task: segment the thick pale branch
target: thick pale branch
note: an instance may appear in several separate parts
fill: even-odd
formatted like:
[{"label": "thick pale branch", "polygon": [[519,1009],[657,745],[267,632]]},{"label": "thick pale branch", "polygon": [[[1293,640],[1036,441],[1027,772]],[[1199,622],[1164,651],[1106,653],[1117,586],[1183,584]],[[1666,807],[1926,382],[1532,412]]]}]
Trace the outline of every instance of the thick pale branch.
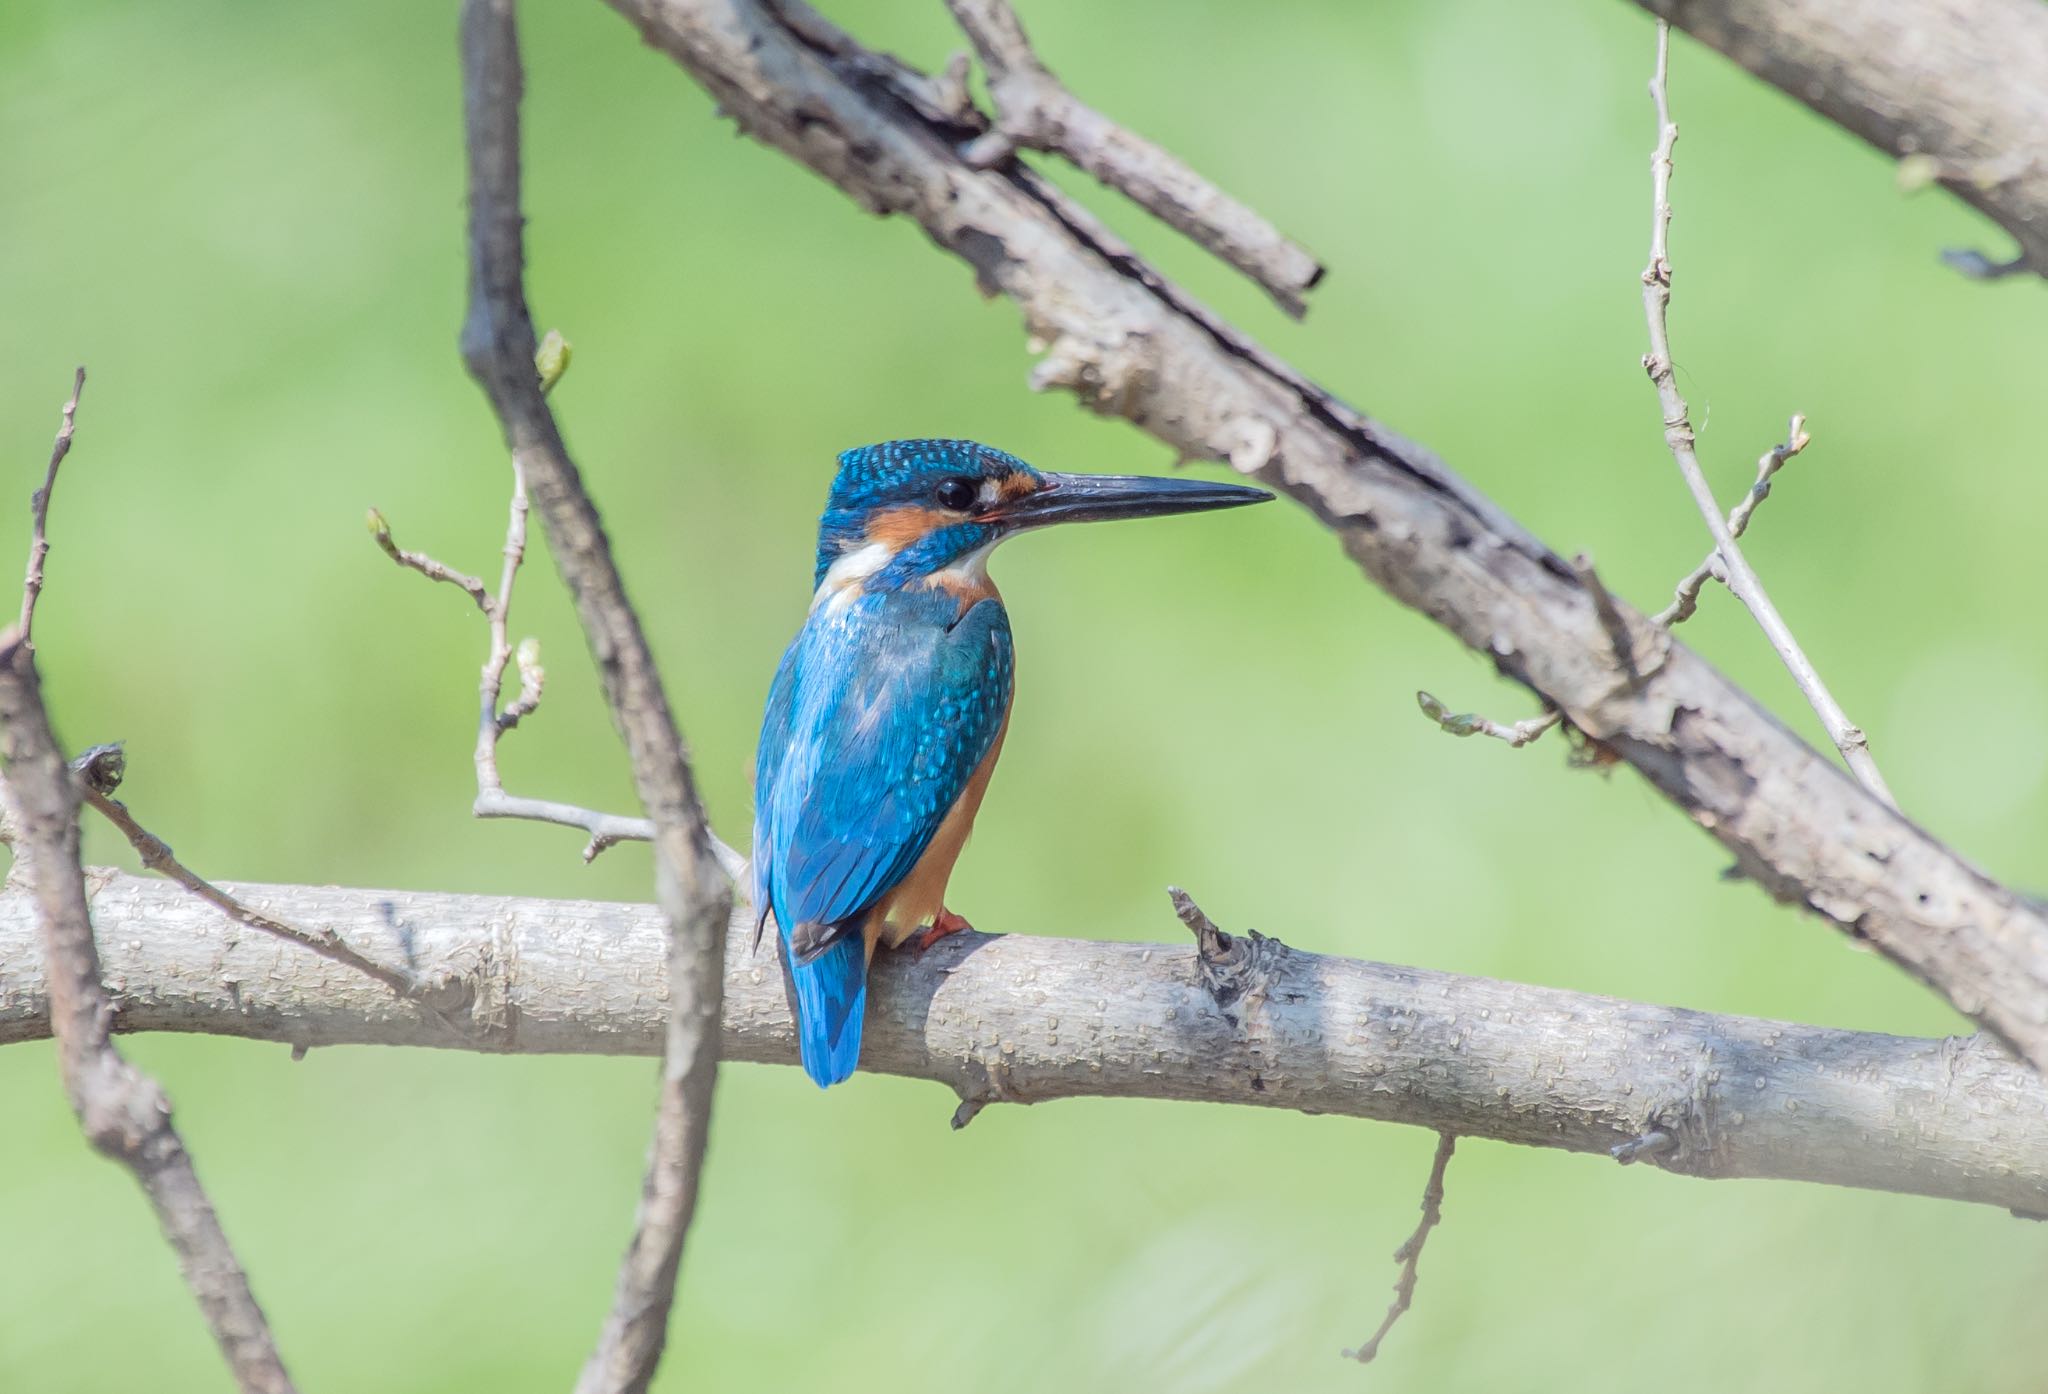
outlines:
[{"label": "thick pale branch", "polygon": [[[1301,952],[1259,935],[1219,936],[1206,963],[1190,943],[1144,945],[965,932],[920,955],[883,954],[875,962],[863,1068],[941,1082],[962,1096],[1026,1103],[1076,1096],[1138,1097],[1273,1107],[1397,1122],[1469,1136],[1604,1155],[1659,1131],[1672,1142],[1627,1153],[1637,1164],[1705,1178],[1772,1177],[1909,1192],[2048,1213],[2048,1084],[1985,1039],[1914,1039],[1716,1015]],[[351,970],[236,925],[171,885],[110,873],[93,898],[120,1030],[198,1031],[310,1046],[385,1044],[532,1053],[655,1054],[667,1033],[664,918],[653,906],[291,886],[231,885],[235,896],[281,917],[330,925],[367,951],[409,958],[416,974],[464,984],[459,1032]],[[769,951],[751,952],[752,924],[742,909],[731,932],[722,1051],[728,1059],[793,1065],[797,1057],[779,973]],[[48,1002],[29,901],[0,894],[0,1044],[46,1037]]]},{"label": "thick pale branch", "polygon": [[1072,389],[1091,409],[1129,419],[1186,458],[1219,458],[1296,498],[1329,527],[1360,566],[1395,598],[1427,614],[1534,693],[1601,749],[1626,760],[1730,851],[1749,878],[1883,952],[2038,1064],[2048,1068],[2048,916],[1868,794],[1693,652],[1622,606],[1637,639],[1640,681],[1621,673],[1593,598],[1574,570],[1429,453],[1316,386],[1176,289],[1058,190],[1016,165],[980,171],[960,156],[957,129],[930,116],[860,55],[813,44],[753,0],[608,0],[703,84],[746,132],[801,161],[873,212],[903,215],[973,267],[978,285],[1015,301],[1034,340],[1047,348],[1033,383]]},{"label": "thick pale branch", "polygon": [[1954,194],[1992,218],[2019,242],[2021,258],[1997,267],[1979,253],[1974,263],[2006,275],[2024,268],[2048,277],[2048,6],[2035,0],[1636,0],[1641,4],[1890,156],[1915,159]]}]

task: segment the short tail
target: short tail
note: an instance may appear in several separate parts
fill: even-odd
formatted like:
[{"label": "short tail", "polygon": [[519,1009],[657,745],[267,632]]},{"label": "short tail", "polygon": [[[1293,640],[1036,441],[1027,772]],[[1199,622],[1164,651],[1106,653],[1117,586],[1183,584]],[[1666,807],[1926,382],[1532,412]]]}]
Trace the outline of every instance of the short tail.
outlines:
[{"label": "short tail", "polygon": [[862,936],[856,933],[837,939],[808,961],[799,962],[785,939],[781,947],[791,989],[803,1067],[813,1081],[824,1088],[849,1078],[858,1064],[865,1004],[866,953]]}]

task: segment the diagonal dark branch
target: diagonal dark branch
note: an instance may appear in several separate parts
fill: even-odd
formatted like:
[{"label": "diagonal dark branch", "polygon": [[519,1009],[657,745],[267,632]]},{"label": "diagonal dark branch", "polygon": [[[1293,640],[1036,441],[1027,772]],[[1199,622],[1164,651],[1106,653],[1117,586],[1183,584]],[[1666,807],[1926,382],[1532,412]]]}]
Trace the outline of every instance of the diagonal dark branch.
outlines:
[{"label": "diagonal dark branch", "polygon": [[1912,161],[1954,194],[1992,219],[2016,239],[2022,255],[2009,261],[1970,251],[1944,258],[1967,272],[2010,275],[2026,269],[2048,277],[2048,6],[2037,0],[1856,0],[1636,0],[1642,8],[1668,21],[1891,157]]},{"label": "diagonal dark branch", "polygon": [[168,1101],[158,1085],[123,1059],[110,1038],[115,1013],[103,981],[79,856],[79,793],[51,732],[30,651],[15,630],[0,641],[0,756],[4,756],[6,799],[18,856],[27,859],[46,970],[47,1021],[58,1042],[58,1062],[71,1103],[90,1145],[131,1172],[147,1196],[205,1319],[243,1394],[291,1394],[292,1388],[265,1319],[173,1124]]},{"label": "diagonal dark branch", "polygon": [[1625,760],[1731,853],[1747,878],[1885,954],[2041,1067],[2048,1067],[2048,916],[1870,795],[1691,650],[1626,610],[1640,643],[1641,682],[1618,675],[1593,599],[1572,568],[1424,449],[1318,387],[1174,287],[1057,190],[1022,169],[975,170],[958,155],[955,128],[934,122],[853,54],[813,46],[753,0],[607,0],[700,81],[744,131],[799,160],[873,211],[902,215],[972,266],[978,286],[1014,300],[1034,341],[1047,346],[1033,383],[1070,388],[1092,409],[1132,421],[1186,458],[1219,458],[1303,503],[1386,592],[1432,618],[1546,703],[1602,751]]},{"label": "diagonal dark branch", "polygon": [[546,404],[536,363],[536,337],[525,299],[519,109],[523,83],[512,0],[464,0],[461,39],[469,200],[470,303],[461,336],[464,357],[501,423],[507,444],[542,518],[553,554],[572,595],[609,704],[631,759],[636,790],[654,827],[658,898],[668,922],[670,1006],[655,1129],[634,1233],[600,1339],[578,1382],[580,1394],[644,1390],[660,1360],[685,1236],[694,1212],[715,1084],[726,925],[732,886],[720,864],[652,655],[613,561],[602,525]]}]

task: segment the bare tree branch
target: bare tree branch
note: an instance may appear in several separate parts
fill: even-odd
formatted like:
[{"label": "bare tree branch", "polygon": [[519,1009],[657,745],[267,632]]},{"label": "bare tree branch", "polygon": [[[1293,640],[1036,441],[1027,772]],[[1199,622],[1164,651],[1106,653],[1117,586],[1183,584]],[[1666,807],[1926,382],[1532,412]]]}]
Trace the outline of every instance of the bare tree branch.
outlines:
[{"label": "bare tree branch", "polygon": [[606,696],[629,753],[637,792],[654,828],[658,896],[670,929],[669,1010],[655,1128],[633,1239],[622,1264],[612,1309],[578,1384],[579,1394],[643,1391],[660,1360],[684,1240],[696,1203],[716,1075],[725,924],[732,898],[649,647],[612,559],[605,534],[543,396],[535,333],[525,300],[519,109],[523,84],[512,0],[463,0],[461,34],[469,203],[470,295],[462,336],[463,355],[500,421],[517,469],[537,503],[558,568],[572,593]]},{"label": "bare tree branch", "polygon": [[279,920],[251,908],[203,878],[179,861],[168,844],[141,825],[122,801],[112,797],[125,775],[125,758],[118,744],[92,748],[72,763],[83,800],[101,814],[129,841],[146,869],[170,879],[240,923],[308,949],[374,979],[401,996],[415,995],[421,984],[406,971],[382,964],[356,951],[330,929],[308,930]]},{"label": "bare tree branch", "polygon": [[607,0],[698,79],[745,132],[801,161],[871,211],[905,216],[973,268],[978,286],[1013,299],[1043,357],[1032,382],[1071,389],[1092,409],[1130,420],[1188,459],[1222,459],[1304,504],[1389,594],[1435,619],[1602,748],[1627,761],[1732,853],[1746,877],[1889,957],[2042,1067],[2048,1067],[2048,916],[1860,788],[1694,652],[1640,620],[1642,682],[1619,681],[1592,597],[1573,569],[1427,451],[1321,389],[1173,286],[1074,202],[1019,165],[977,171],[957,152],[958,124],[933,120],[926,96],[901,86],[855,47],[816,46],[757,0]]},{"label": "bare tree branch", "polygon": [[[478,733],[473,752],[477,790],[472,806],[473,817],[537,821],[580,829],[589,836],[582,855],[586,864],[610,847],[626,841],[651,841],[655,826],[649,818],[611,813],[557,801],[510,794],[504,787],[497,756],[498,741],[538,709],[546,683],[537,641],[529,637],[514,648],[509,639],[509,615],[514,583],[524,559],[528,502],[524,481],[516,463],[498,590],[491,592],[481,582],[422,553],[395,548],[381,513],[371,510],[372,527],[382,548],[401,566],[472,591],[489,626],[488,648],[479,683]],[[553,330],[537,356],[539,364],[553,364],[540,368],[543,393],[552,388],[567,363],[568,347]],[[745,868],[745,858],[713,835],[712,848],[727,876],[737,878]],[[506,671],[515,661],[520,679],[519,695],[499,708]]]},{"label": "bare tree branch", "polygon": [[1222,192],[1175,156],[1106,118],[1074,97],[1037,56],[1008,0],[946,0],[954,16],[982,60],[997,113],[994,130],[974,141],[965,152],[969,162],[983,168],[1009,160],[1019,146],[1058,154],[1132,200],[1262,286],[1285,311],[1298,318],[1306,311],[1301,294],[1319,283],[1325,268],[1255,211]]},{"label": "bare tree branch", "polygon": [[1374,1334],[1358,1348],[1344,1351],[1345,1356],[1362,1364],[1375,1360],[1384,1339],[1398,1320],[1411,1306],[1418,1276],[1419,1258],[1431,1230],[1440,1222],[1446,1170],[1455,1149],[1456,1133],[1442,1132],[1439,1138],[1421,1200],[1422,1217],[1416,1228],[1394,1253],[1394,1259],[1401,1266],[1394,1297]]},{"label": "bare tree branch", "polygon": [[1460,737],[1481,734],[1503,741],[1512,748],[1520,748],[1533,742],[1561,721],[1561,713],[1554,709],[1541,716],[1503,725],[1476,713],[1452,713],[1444,703],[1427,691],[1418,691],[1416,695],[1421,710],[1447,732]]},{"label": "bare tree branch", "polygon": [[[1769,496],[1775,476],[1787,461],[1803,452],[1811,442],[1803,415],[1795,413],[1790,420],[1786,440],[1767,451],[1759,458],[1756,480],[1728,515],[1727,526],[1730,536],[1739,538],[1744,534],[1756,508]],[[1652,623],[1666,629],[1689,618],[1696,612],[1700,594],[1709,579],[1719,579],[1725,584],[1726,574],[1717,551],[1710,551],[1706,558],[1677,585],[1672,604],[1652,618]]]},{"label": "bare tree branch", "polygon": [[489,616],[492,597],[481,578],[457,570],[424,553],[399,547],[393,537],[387,520],[381,512],[372,507],[367,516],[369,530],[376,543],[397,565],[414,571],[432,581],[453,585],[467,593],[482,612]]},{"label": "bare tree branch", "polygon": [[[1204,955],[1188,946],[962,932],[924,953],[876,956],[862,1067],[1020,1104],[1072,1097],[1134,1097],[1278,1108],[1385,1121],[1598,1157],[1659,1131],[1670,1145],[1636,1147],[1635,1164],[1703,1178],[1766,1177],[1907,1192],[2048,1214],[2048,1083],[1985,1038],[1916,1039],[1727,1016],[1302,952],[1260,934],[1221,935]],[[108,872],[92,899],[119,1031],[194,1031],[310,1046],[369,1044],[516,1053],[657,1054],[666,1037],[665,918],[655,906],[308,886],[229,885],[231,893],[299,921],[329,924],[364,949],[393,953],[408,944],[422,973],[460,985],[449,1000],[468,1004],[458,1032],[355,972],[242,927],[162,881]],[[794,1066],[798,1055],[776,963],[751,951],[752,920],[735,914],[725,983],[724,1058]],[[48,988],[31,901],[0,894],[0,1045],[48,1036]]]},{"label": "bare tree branch", "polygon": [[1789,629],[1737,541],[1714,496],[1696,452],[1687,403],[1677,387],[1667,319],[1673,279],[1667,238],[1671,212],[1669,190],[1677,128],[1670,118],[1667,93],[1669,25],[1657,21],[1656,60],[1650,91],[1658,117],[1658,141],[1652,157],[1653,191],[1653,231],[1648,264],[1641,277],[1651,352],[1642,360],[1662,406],[1664,440],[1712,536],[1729,589],[1751,613],[1854,774],[1873,795],[1895,808],[1896,803],[1876,764],[1864,732],[1850,721]]},{"label": "bare tree branch", "polygon": [[[473,817],[538,821],[579,829],[589,836],[583,854],[586,863],[620,841],[651,841],[655,827],[649,818],[604,812],[558,801],[512,795],[505,789],[496,754],[500,738],[537,710],[546,684],[536,639],[526,639],[516,650],[509,639],[509,615],[514,583],[524,556],[529,505],[524,480],[516,462],[498,589],[493,593],[480,579],[458,571],[426,554],[397,548],[381,513],[371,510],[372,530],[380,546],[398,564],[435,580],[448,581],[471,593],[488,624],[488,651],[481,669],[476,740],[473,751],[477,790],[471,809]],[[516,658],[521,688],[512,702],[500,708],[505,676]]]},{"label": "bare tree branch", "polygon": [[43,485],[31,495],[31,542],[17,627],[20,644],[33,651],[32,628],[35,607],[43,587],[44,564],[49,550],[46,532],[49,506],[59,470],[70,450],[74,434],[76,414],[87,370],[81,365],[75,371],[73,389],[62,410],[60,427],[55,437]]},{"label": "bare tree branch", "polygon": [[1892,157],[1914,161],[1953,193],[1991,218],[2018,240],[2022,255],[2001,265],[1980,253],[1949,253],[1949,263],[2010,274],[2025,268],[2048,277],[2048,7],[2034,0],[1856,0],[1637,0],[1641,7],[1663,18]]},{"label": "bare tree branch", "polygon": [[20,928],[40,927],[40,954],[33,940],[9,945],[8,958],[39,957],[41,1031],[55,1034],[64,1086],[89,1144],[133,1173],[155,1210],[164,1234],[240,1389],[247,1394],[290,1394],[293,1388],[260,1308],[171,1120],[170,1104],[158,1084],[126,1062],[111,1041],[115,1009],[103,980],[79,857],[78,792],[51,732],[30,651],[13,630],[0,643],[0,752],[5,764],[4,794],[16,837],[16,855],[25,858],[34,898],[12,894]]}]

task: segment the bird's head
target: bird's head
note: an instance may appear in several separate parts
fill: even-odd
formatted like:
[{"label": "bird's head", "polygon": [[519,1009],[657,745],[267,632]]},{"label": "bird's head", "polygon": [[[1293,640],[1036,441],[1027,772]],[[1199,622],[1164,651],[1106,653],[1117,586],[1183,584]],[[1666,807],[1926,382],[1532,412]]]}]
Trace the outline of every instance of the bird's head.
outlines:
[{"label": "bird's head", "polygon": [[1233,507],[1271,499],[1264,490],[1187,478],[1066,474],[1040,471],[1002,450],[963,440],[902,440],[861,447],[843,453],[820,526],[814,584],[895,588],[955,570],[976,571],[991,547],[1018,531],[1054,523],[1132,518]]}]

